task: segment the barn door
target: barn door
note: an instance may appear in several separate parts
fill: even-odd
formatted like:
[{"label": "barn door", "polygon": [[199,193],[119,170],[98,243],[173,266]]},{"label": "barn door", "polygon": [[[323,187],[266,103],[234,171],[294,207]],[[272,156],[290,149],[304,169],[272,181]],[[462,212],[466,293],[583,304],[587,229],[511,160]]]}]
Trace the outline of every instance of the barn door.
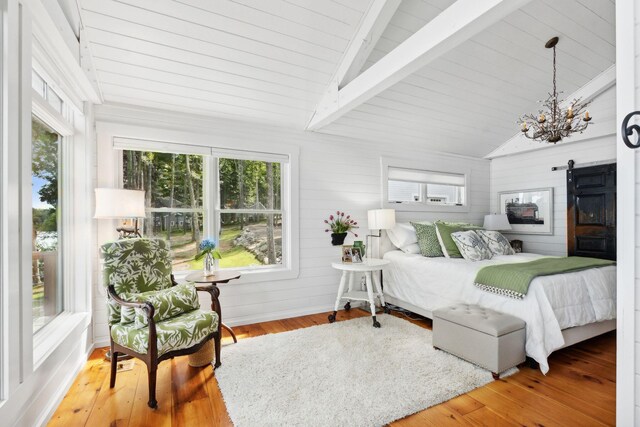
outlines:
[{"label": "barn door", "polygon": [[581,256],[616,260],[616,164],[608,164],[567,170],[567,222],[568,256]]}]

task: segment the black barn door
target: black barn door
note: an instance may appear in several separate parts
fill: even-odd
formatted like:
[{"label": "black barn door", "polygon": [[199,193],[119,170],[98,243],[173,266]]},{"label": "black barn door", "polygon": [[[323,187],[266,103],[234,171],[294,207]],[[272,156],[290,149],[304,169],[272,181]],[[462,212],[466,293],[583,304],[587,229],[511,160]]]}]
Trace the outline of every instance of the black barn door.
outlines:
[{"label": "black barn door", "polygon": [[567,223],[568,255],[589,257],[616,260],[616,164],[608,164],[567,170]]}]

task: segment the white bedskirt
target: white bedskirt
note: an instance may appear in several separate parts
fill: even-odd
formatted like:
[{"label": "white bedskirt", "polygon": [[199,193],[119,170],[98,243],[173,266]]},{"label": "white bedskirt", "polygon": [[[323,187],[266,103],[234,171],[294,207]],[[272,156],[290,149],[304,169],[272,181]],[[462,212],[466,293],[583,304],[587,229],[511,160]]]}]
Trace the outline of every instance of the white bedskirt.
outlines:
[{"label": "white bedskirt", "polygon": [[484,266],[493,264],[531,261],[545,256],[525,253],[508,256],[495,256],[490,260],[473,262],[462,259],[436,258],[427,258],[417,254],[406,254],[400,251],[390,251],[383,256],[392,263],[384,272],[384,293],[429,311],[457,302],[476,304],[520,317],[526,322],[526,354],[538,362],[544,374],[550,369],[547,360],[549,354],[564,345],[562,329],[616,318],[616,267],[611,266],[558,275],[544,276],[534,279],[525,298],[520,300],[490,293],[479,289],[473,284],[477,271]]}]

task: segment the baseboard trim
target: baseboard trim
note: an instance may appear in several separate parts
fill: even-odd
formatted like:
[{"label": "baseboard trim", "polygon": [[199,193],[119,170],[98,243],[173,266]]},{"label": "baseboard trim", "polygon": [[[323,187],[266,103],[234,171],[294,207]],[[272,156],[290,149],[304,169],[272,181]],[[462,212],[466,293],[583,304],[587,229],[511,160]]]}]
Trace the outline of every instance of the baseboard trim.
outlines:
[{"label": "baseboard trim", "polygon": [[62,383],[64,385],[59,390],[55,396],[53,396],[46,410],[42,413],[40,418],[36,424],[38,426],[46,426],[62,401],[63,401],[64,397],[70,389],[81,370],[82,370],[96,346],[94,342],[85,353],[84,357],[75,369],[70,372]]}]

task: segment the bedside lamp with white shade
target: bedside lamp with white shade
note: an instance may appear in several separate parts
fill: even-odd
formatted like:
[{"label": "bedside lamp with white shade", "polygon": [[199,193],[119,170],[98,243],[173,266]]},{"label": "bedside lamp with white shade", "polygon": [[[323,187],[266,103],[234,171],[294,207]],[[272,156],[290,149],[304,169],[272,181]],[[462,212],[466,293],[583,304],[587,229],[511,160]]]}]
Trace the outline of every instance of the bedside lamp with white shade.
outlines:
[{"label": "bedside lamp with white shade", "polygon": [[[369,234],[366,238],[375,237],[381,237],[381,230],[385,230],[390,229],[394,227],[396,223],[395,216],[395,209],[377,209],[373,210],[368,210],[368,229],[372,231],[374,230],[378,230],[378,234]],[[367,257],[370,258],[371,251],[367,251]]]},{"label": "bedside lamp with white shade", "polygon": [[484,223],[483,228],[487,230],[498,231],[508,231],[512,230],[511,224],[509,222],[506,214],[490,214],[484,216]]},{"label": "bedside lamp with white shade", "polygon": [[94,218],[99,219],[135,219],[133,227],[122,224],[116,229],[119,233],[119,238],[134,237],[141,237],[140,231],[138,225],[138,219],[146,217],[145,204],[145,191],[120,189],[114,188],[95,188],[95,213]]}]

